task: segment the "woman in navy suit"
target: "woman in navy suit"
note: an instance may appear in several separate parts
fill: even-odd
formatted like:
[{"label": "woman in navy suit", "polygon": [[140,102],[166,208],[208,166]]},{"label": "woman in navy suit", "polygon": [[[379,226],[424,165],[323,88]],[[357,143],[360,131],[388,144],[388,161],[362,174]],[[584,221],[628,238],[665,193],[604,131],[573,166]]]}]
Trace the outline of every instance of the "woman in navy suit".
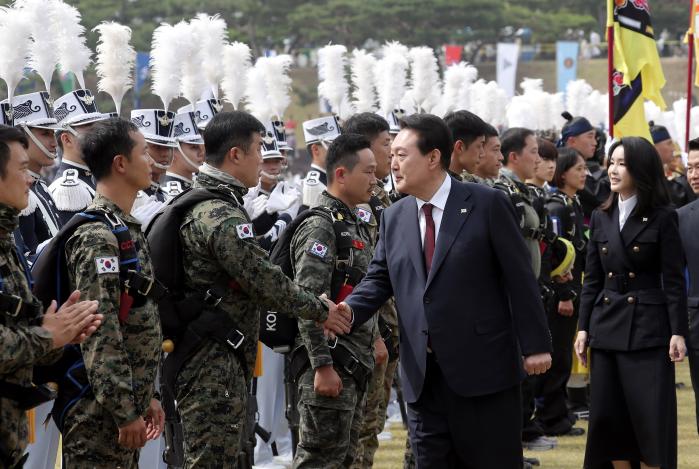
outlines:
[{"label": "woman in navy suit", "polygon": [[613,464],[614,469],[629,469],[633,467],[675,469],[677,465],[677,428],[674,362],[682,360],[686,353],[684,336],[688,333],[687,299],[683,274],[684,255],[678,229],[678,216],[672,208],[659,155],[653,145],[641,138],[627,136],[611,146],[609,172],[612,194],[607,202],[591,216],[591,228],[575,349],[580,360],[586,364],[586,347],[591,347],[591,395],[590,418],[585,459],[585,468],[603,468]]}]

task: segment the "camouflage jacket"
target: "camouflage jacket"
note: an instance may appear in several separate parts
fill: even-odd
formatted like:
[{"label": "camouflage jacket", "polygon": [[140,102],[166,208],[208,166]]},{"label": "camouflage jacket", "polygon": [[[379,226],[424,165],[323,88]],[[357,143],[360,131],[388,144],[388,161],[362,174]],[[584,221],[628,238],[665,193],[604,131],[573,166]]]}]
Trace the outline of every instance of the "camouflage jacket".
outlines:
[{"label": "camouflage jacket", "polygon": [[[393,298],[391,298],[379,311],[380,316],[390,325],[394,333],[394,336],[398,334],[398,319],[397,312]],[[373,195],[377,197],[385,209],[389,207],[392,203],[387,192],[381,184],[377,184],[374,190]],[[378,239],[378,233],[375,237],[374,247]],[[397,340],[395,340],[394,346],[398,345]]]},{"label": "camouflage jacket", "polygon": [[540,238],[536,236],[531,236],[530,233],[536,232],[540,235],[541,221],[534,205],[534,196],[528,186],[523,182],[508,168],[502,168],[500,171],[500,179],[496,181],[493,187],[503,191],[508,195],[515,206],[515,212],[519,218],[518,222],[530,255],[531,264],[536,277],[539,278],[541,270],[541,261]]},{"label": "camouflage jacket", "polygon": [[[324,216],[311,216],[300,225],[292,238],[290,250],[296,282],[318,294],[325,294],[335,300],[331,295],[331,282],[337,259],[336,237],[331,219]],[[369,226],[342,202],[324,191],[319,198],[318,206],[330,208],[343,217],[353,241],[353,266],[365,274],[373,256],[373,242]],[[328,343],[321,329],[312,321],[299,320],[300,335],[297,339],[297,345],[304,345],[309,353],[311,364],[314,369],[332,363]],[[375,337],[376,320],[373,318],[350,334],[338,337],[339,342],[347,347],[366,367],[374,368],[373,344]]]},{"label": "camouflage jacket", "polygon": [[[9,311],[0,311],[0,342],[2,346],[0,353],[0,379],[23,386],[31,386],[33,364],[48,363],[60,357],[60,351],[52,353],[52,337],[48,331],[35,325],[38,322],[41,310],[40,303],[32,295],[29,280],[29,273],[23,258],[16,250],[11,232],[17,228],[19,211],[0,203],[0,292],[21,297],[23,301],[33,305],[36,314],[12,316]],[[10,459],[17,460],[21,457],[28,442],[28,432],[26,412],[18,407],[16,401],[0,398],[0,450],[7,453]]]},{"label": "camouflage jacket", "polygon": [[[252,225],[243,207],[242,201],[247,189],[237,179],[205,164],[197,178],[194,187],[228,189],[240,203],[239,207],[218,198],[201,202],[188,211],[183,220],[181,230],[186,288],[190,291],[204,292],[221,278],[228,278],[230,287],[219,305],[219,309],[227,313],[230,319],[245,336],[243,345],[249,379],[254,368],[259,332],[259,315],[262,309],[280,311],[316,321],[324,321],[327,317],[327,305],[314,294],[298,287],[276,266],[269,261],[267,253],[257,243]],[[212,341],[202,348],[190,362],[212,363],[219,358],[228,359],[230,352]],[[185,381],[189,372],[186,365],[178,379]]]},{"label": "camouflage jacket", "polygon": [[[80,226],[66,242],[65,249],[71,288],[81,290],[81,300],[99,300],[99,312],[105,316],[101,327],[81,345],[82,354],[93,393],[98,404],[114,417],[118,427],[130,422],[145,414],[155,391],[154,383],[161,356],[162,337],[157,306],[149,298],[142,306],[132,308],[125,323],[120,324],[118,316],[120,305],[121,288],[118,264],[119,250],[116,237],[108,226],[98,220]],[[137,251],[140,271],[147,277],[154,276],[146,238],[141,231],[141,224],[130,215],[125,213],[114,203],[102,195],[98,194],[87,210],[101,210],[122,221],[128,229]]]}]

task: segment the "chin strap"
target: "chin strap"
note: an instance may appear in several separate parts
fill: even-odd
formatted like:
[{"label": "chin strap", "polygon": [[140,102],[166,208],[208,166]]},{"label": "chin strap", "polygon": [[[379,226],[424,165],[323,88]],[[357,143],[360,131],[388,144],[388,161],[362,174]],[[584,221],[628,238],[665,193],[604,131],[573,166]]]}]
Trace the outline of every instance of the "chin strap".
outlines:
[{"label": "chin strap", "polygon": [[57,159],[56,158],[56,154],[51,152],[38,140],[29,127],[26,123],[21,123],[20,126],[24,131],[33,143],[41,150],[44,155],[53,160]]},{"label": "chin strap", "polygon": [[265,178],[279,182],[283,181],[284,179],[283,175],[281,174],[277,175],[273,175],[263,170],[261,172],[260,170],[260,175],[265,177]]},{"label": "chin strap", "polygon": [[180,142],[179,140],[176,140],[177,150],[179,151],[180,155],[193,170],[193,172],[198,172],[199,170],[200,165],[195,164],[192,160],[189,159],[181,147]]}]

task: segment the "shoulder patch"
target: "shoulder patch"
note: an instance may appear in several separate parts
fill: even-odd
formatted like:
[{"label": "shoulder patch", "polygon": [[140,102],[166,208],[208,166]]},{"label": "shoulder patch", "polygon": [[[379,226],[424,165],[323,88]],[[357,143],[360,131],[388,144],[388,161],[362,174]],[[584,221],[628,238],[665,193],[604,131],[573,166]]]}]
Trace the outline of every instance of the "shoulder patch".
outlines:
[{"label": "shoulder patch", "polygon": [[366,210],[362,208],[356,208],[356,213],[359,219],[363,221],[365,223],[369,223],[371,220],[372,216],[371,212]]},{"label": "shoulder patch", "polygon": [[307,250],[307,253],[324,260],[328,252],[328,247],[322,243],[317,241],[313,241]]},{"label": "shoulder patch", "polygon": [[309,172],[304,180],[304,184],[309,185],[318,185],[320,182],[320,172],[314,170]]},{"label": "shoulder patch", "polygon": [[238,237],[241,239],[253,238],[255,236],[252,224],[239,224],[241,225],[236,225],[236,229]]},{"label": "shoulder patch", "polygon": [[118,257],[114,256],[109,257],[101,257],[95,258],[96,269],[97,275],[115,273],[119,273],[119,262]]}]

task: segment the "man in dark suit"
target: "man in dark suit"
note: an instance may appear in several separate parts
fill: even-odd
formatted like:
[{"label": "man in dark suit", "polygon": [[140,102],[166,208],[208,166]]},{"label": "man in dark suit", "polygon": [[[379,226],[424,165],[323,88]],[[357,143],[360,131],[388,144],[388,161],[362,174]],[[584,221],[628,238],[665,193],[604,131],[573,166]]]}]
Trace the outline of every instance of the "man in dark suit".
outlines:
[{"label": "man in dark suit", "polygon": [[[687,340],[688,356],[689,360],[691,377],[695,395],[696,407],[697,430],[699,433],[699,239],[697,235],[699,231],[699,199],[678,209],[680,234],[686,257],[689,287],[688,294],[689,319],[690,325]],[[689,142],[689,151],[687,169],[687,179],[694,193],[699,195],[699,138]]]},{"label": "man in dark suit", "polygon": [[354,329],[365,321],[390,297],[395,295],[401,332],[400,357],[404,399],[408,402],[411,440],[419,469],[436,468],[518,469],[522,467],[520,383],[524,375],[522,367],[530,374],[541,374],[551,366],[551,341],[537,284],[511,203],[503,193],[484,186],[458,182],[447,175],[452,143],[451,133],[445,123],[436,116],[422,114],[404,118],[401,130],[392,145],[392,169],[399,192],[410,195],[384,211],[380,225],[380,235],[375,254],[366,276],[342,306],[354,313]]}]

